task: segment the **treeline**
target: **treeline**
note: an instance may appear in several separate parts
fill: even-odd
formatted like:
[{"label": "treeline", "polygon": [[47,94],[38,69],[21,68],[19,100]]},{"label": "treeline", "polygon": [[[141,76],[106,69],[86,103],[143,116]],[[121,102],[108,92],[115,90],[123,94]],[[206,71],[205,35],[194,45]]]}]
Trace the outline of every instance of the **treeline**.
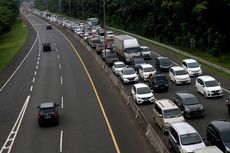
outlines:
[{"label": "treeline", "polygon": [[[106,24],[139,34],[149,38],[153,38],[161,42],[178,46],[180,46],[192,49],[197,49],[209,52],[215,56],[218,56],[224,53],[230,53],[230,0],[105,0],[106,12]],[[76,18],[85,19],[89,17],[99,17],[103,22],[103,0],[35,0],[35,6],[40,9],[48,9],[49,11],[68,15]]]},{"label": "treeline", "polygon": [[19,2],[16,0],[0,0],[0,34],[5,32],[9,31],[9,28],[10,30],[12,24],[14,23],[18,15],[19,11]]}]

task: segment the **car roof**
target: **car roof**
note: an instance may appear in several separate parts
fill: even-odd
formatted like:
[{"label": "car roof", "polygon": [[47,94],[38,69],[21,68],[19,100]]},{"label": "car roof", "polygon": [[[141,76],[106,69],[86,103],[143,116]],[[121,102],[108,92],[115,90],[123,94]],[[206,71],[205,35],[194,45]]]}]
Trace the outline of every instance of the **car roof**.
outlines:
[{"label": "car roof", "polygon": [[49,108],[54,107],[54,102],[45,102],[47,103],[42,103],[40,104],[40,108]]},{"label": "car roof", "polygon": [[122,70],[127,70],[131,69],[134,70],[134,68],[132,67],[127,67]]},{"label": "car roof", "polygon": [[184,59],[183,62],[190,63],[198,62],[196,60],[192,59]]},{"label": "car roof", "polygon": [[179,66],[172,66],[171,69],[175,70],[173,71],[185,70],[183,67]]},{"label": "car roof", "polygon": [[211,76],[207,75],[203,75],[203,76],[196,77],[204,81],[211,81],[216,80]]},{"label": "car roof", "polygon": [[114,62],[114,65],[120,64],[124,64],[124,62],[118,61],[119,62]]},{"label": "car roof", "polygon": [[175,93],[180,96],[182,98],[195,97],[192,93],[190,93],[187,91],[179,91]]},{"label": "car roof", "polygon": [[167,99],[158,99],[160,100],[156,100],[155,103],[159,105],[157,106],[160,106],[162,110],[175,109],[175,108],[179,109],[171,100]]},{"label": "car roof", "polygon": [[177,123],[172,123],[171,126],[176,130],[179,135],[181,135],[193,133],[199,133],[195,130],[196,129],[189,124],[190,123],[184,122],[179,122]]},{"label": "car roof", "polygon": [[137,88],[147,87],[149,86],[144,83],[138,83],[133,85]]},{"label": "car roof", "polygon": [[140,66],[143,68],[154,67],[150,64],[141,64]]},{"label": "car roof", "polygon": [[160,60],[164,59],[168,59],[168,57],[164,56],[160,56],[156,58]]},{"label": "car roof", "polygon": [[210,124],[214,126],[216,129],[217,130],[220,132],[223,131],[230,131],[230,122],[229,121],[221,120],[213,120],[215,121],[211,121]]}]

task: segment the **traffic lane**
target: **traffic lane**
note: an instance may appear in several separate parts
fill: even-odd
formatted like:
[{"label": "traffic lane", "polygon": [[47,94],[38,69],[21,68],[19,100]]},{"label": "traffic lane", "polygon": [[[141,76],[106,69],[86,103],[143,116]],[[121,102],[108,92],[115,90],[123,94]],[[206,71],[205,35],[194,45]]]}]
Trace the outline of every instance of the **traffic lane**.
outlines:
[{"label": "traffic lane", "polygon": [[[112,142],[111,138],[100,109],[94,92],[86,74],[80,62],[77,58],[75,53],[66,40],[61,37],[63,37],[54,30],[53,31],[53,36],[56,42],[58,48],[58,52],[60,56],[62,67],[61,71],[63,75],[63,88],[64,110],[63,118],[60,123],[63,127],[64,136],[63,137],[63,149],[67,152],[94,152],[98,150],[101,152],[115,152],[114,144]],[[86,113],[86,110],[90,110],[91,111]]]},{"label": "traffic lane", "polygon": [[[17,136],[12,152],[58,152],[59,146],[60,128],[58,127],[40,128],[38,125],[38,114],[37,106],[44,102],[60,102],[60,97],[59,97],[61,89],[60,74],[58,66],[58,60],[56,52],[42,52],[41,49],[37,57],[37,63],[33,81],[34,83],[31,93],[31,97],[29,105],[26,113],[22,123],[21,129]],[[44,39],[49,40],[49,33],[44,32],[44,27],[38,26],[40,27],[36,27],[41,36],[41,42]],[[22,143],[26,143],[23,146]]]},{"label": "traffic lane", "polygon": [[[33,70],[35,69],[36,65],[36,60],[35,56],[36,56],[39,44],[39,41],[37,41],[34,46],[34,47],[24,62],[12,78],[0,93],[0,115],[2,116],[0,119],[0,131],[1,129],[0,145],[2,146],[6,140],[7,137],[14,124],[26,98],[30,91],[31,84],[33,77]],[[15,69],[12,71],[15,72]]]},{"label": "traffic lane", "polygon": [[[166,48],[163,52],[162,49],[160,49],[156,47],[150,47],[150,48],[153,52],[162,55],[160,56],[165,56],[167,57],[174,62],[181,66],[183,58],[184,60],[185,58],[185,57],[177,53],[169,51]],[[216,78],[218,82],[220,82],[222,87],[228,90],[229,91],[230,91],[229,86],[230,88],[230,82],[228,78],[224,78],[224,77],[218,74],[218,72],[215,72],[211,70],[206,67],[202,66],[204,67],[202,67],[203,73],[204,74],[210,75]],[[150,43],[147,43],[139,39],[137,40],[139,41],[141,45],[145,45],[152,46],[152,44],[150,45]],[[156,54],[153,54],[153,62],[157,56]],[[152,64],[154,65],[154,61]],[[200,63],[201,65],[203,64],[201,63]],[[229,92],[228,94],[230,94]]]},{"label": "traffic lane", "polygon": [[71,36],[69,37],[73,43],[74,41],[74,45],[85,63],[87,68],[92,76],[92,78],[95,84],[100,97],[107,113],[118,143],[120,148],[121,152],[134,152],[132,153],[139,152],[155,152],[154,150],[144,135],[145,134],[141,128],[137,123],[129,109],[123,104],[122,99],[119,94],[119,91],[115,88],[110,80],[103,70],[99,66],[93,58],[92,56],[85,48],[81,43]]}]

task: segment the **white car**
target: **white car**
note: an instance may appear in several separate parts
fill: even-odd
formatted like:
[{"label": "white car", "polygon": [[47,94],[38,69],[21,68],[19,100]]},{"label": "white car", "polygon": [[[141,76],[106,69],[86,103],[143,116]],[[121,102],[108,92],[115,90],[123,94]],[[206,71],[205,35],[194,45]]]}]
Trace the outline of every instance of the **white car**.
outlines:
[{"label": "white car", "polygon": [[151,49],[150,51],[149,47],[145,46],[140,46],[141,54],[141,56],[145,59],[151,59],[152,58],[151,55]]},{"label": "white car", "polygon": [[135,70],[131,67],[127,68],[122,69],[121,73],[120,71],[120,77],[123,82],[123,83],[138,82],[139,82],[139,80],[138,75],[137,75]]},{"label": "white car", "polygon": [[170,128],[169,133],[168,139],[169,147],[178,153],[193,153],[194,151],[195,150],[200,149],[206,147],[206,146],[202,139],[200,135],[191,125],[186,122],[179,122],[177,123],[172,123]]},{"label": "white car", "polygon": [[137,104],[141,104],[145,102],[147,102],[154,103],[156,99],[155,98],[151,90],[146,84],[142,83],[136,83],[138,84],[134,84],[131,90],[131,94],[133,99]]},{"label": "white car", "polygon": [[190,76],[198,76],[202,75],[202,71],[201,66],[196,60],[192,59],[184,59],[182,62],[182,67],[187,71]]},{"label": "white car", "polygon": [[112,65],[112,70],[115,75],[119,75],[120,74],[122,69],[128,67],[122,62],[114,62],[113,67]]},{"label": "white car", "polygon": [[156,71],[156,69],[150,64],[141,64],[139,67],[139,74],[141,78],[145,81],[147,81],[149,76],[151,75],[149,74],[155,75]]},{"label": "white car", "polygon": [[110,31],[107,31],[106,33],[106,37],[113,37],[114,36],[114,32]]},{"label": "white car", "polygon": [[221,87],[219,82],[214,78],[210,76],[206,75],[204,76],[200,76],[196,78],[196,82],[195,85],[196,91],[201,93],[202,94],[207,98],[208,97],[214,97],[223,96],[223,89]]},{"label": "white car", "polygon": [[169,70],[169,77],[171,81],[175,82],[175,84],[180,84],[191,83],[191,79],[189,75],[185,69],[183,67],[179,66],[172,66]]},{"label": "white car", "polygon": [[90,33],[86,33],[83,35],[83,39],[86,41],[90,35],[88,34]]}]

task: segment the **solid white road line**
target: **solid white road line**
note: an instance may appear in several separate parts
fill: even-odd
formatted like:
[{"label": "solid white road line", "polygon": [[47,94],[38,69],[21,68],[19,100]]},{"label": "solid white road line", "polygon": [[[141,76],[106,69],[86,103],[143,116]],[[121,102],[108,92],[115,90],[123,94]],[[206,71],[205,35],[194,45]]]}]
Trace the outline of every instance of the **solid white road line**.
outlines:
[{"label": "solid white road line", "polygon": [[39,37],[38,31],[34,28],[36,30],[36,34],[37,34],[36,38],[31,48],[25,57],[22,61],[18,66],[11,76],[10,77],[4,84],[0,89],[0,93],[10,81],[14,76],[15,74],[24,62],[34,47]]},{"label": "solid white road line", "polygon": [[61,71],[61,64],[59,64],[59,68]]},{"label": "solid white road line", "polygon": [[60,79],[61,85],[63,85],[63,80],[61,76]]},{"label": "solid white road line", "polygon": [[30,99],[30,95],[28,95],[22,108],[14,125],[12,129],[5,142],[0,151],[0,153],[10,153],[11,150],[17,135],[19,129],[21,125],[24,115],[28,105]]},{"label": "solid white road line", "polygon": [[60,137],[60,152],[64,151],[63,150],[63,130],[61,130]]},{"label": "solid white road line", "polygon": [[65,98],[61,97],[61,108],[64,108],[64,99]]}]

